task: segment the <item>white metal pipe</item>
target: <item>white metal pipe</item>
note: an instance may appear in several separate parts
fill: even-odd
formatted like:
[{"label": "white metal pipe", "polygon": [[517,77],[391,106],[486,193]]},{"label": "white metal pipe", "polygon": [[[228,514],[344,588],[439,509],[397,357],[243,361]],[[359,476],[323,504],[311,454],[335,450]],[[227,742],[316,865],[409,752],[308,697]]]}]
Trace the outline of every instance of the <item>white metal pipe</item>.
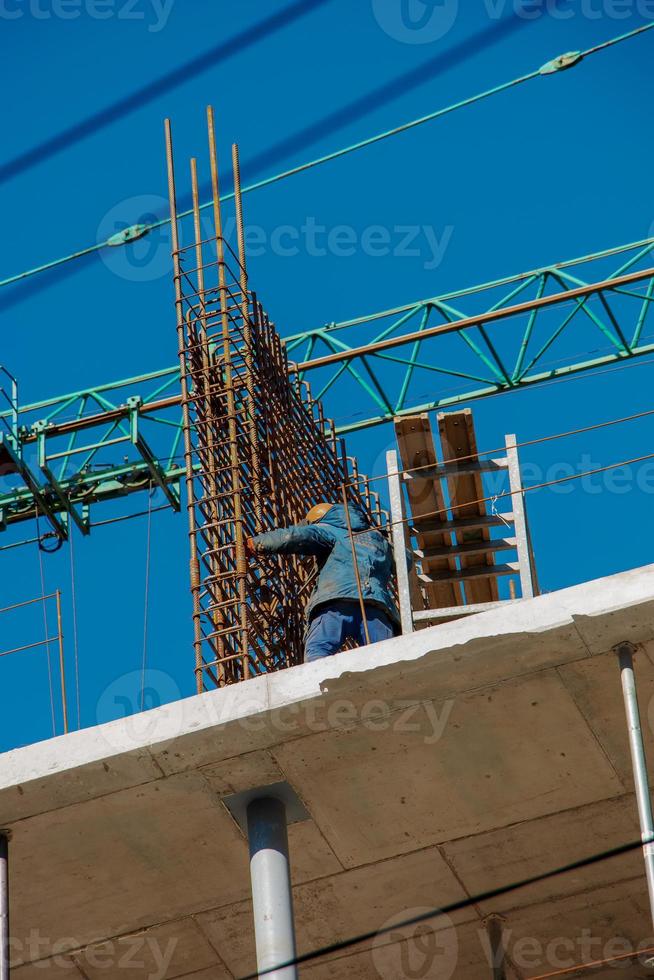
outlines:
[{"label": "white metal pipe", "polygon": [[5,833],[0,832],[0,980],[9,980],[10,974],[9,927],[9,892],[8,855],[9,848],[8,837]]},{"label": "white metal pipe", "polygon": [[624,642],[614,647],[619,659],[623,692],[629,737],[635,787],[643,846],[643,853],[649,894],[651,919],[654,926],[654,826],[645,752],[642,734],[637,695],[636,681],[633,663],[634,645],[629,642]]},{"label": "white metal pipe", "polygon": [[254,799],[247,807],[247,816],[253,908],[258,972],[266,980],[297,980],[297,969],[295,965],[274,969],[281,964],[292,962],[296,956],[296,948],[288,844],[286,810],[283,801],[270,797]]},{"label": "white metal pipe", "polygon": [[512,498],[512,506],[514,518],[515,535],[517,540],[517,548],[522,598],[530,598],[534,596],[534,587],[524,495],[516,437],[513,433],[505,436],[508,464],[509,482]]},{"label": "white metal pipe", "polygon": [[414,631],[414,626],[410,590],[408,559],[406,545],[402,489],[398,467],[398,458],[396,450],[389,450],[386,455],[392,528],[392,539],[398,587],[399,610],[400,614],[402,633],[407,634]]}]

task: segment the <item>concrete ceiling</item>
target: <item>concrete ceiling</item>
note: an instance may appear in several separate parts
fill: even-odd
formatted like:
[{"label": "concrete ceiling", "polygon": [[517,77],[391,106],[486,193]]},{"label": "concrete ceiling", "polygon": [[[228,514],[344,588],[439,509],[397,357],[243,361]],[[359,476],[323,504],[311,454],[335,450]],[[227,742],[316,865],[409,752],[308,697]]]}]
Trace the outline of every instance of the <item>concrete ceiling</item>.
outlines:
[{"label": "concrete ceiling", "polygon": [[[651,759],[654,754],[654,566],[640,569],[277,674],[0,756],[0,824],[11,831],[11,909],[15,980],[36,980],[44,976],[69,980],[229,980],[254,970],[246,840],[222,801],[233,793],[288,780],[305,805],[311,819],[289,826],[299,950],[306,952],[536,874],[639,838],[618,666],[611,645],[627,638],[640,645],[636,660],[643,725]],[[654,944],[641,857],[638,851],[495,898],[416,928],[400,928],[303,967],[302,977],[397,980],[406,977],[491,980],[485,921],[491,913],[502,916],[510,980],[538,977]],[[632,961],[625,968],[603,967],[582,974],[594,979],[654,977],[654,972]]]}]

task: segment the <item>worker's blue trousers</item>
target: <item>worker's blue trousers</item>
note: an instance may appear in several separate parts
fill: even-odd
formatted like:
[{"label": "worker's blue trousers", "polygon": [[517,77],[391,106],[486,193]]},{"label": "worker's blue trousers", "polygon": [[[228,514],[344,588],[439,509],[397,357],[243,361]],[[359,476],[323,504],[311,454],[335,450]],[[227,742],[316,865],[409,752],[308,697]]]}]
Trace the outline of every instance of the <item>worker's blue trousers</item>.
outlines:
[{"label": "worker's blue trousers", "polygon": [[[305,645],[305,662],[310,662],[336,654],[348,639],[354,639],[360,647],[367,644],[360,603],[355,600],[340,600],[317,608],[311,617]],[[396,632],[389,616],[377,606],[366,604],[366,618],[370,643],[375,643],[392,637]]]}]

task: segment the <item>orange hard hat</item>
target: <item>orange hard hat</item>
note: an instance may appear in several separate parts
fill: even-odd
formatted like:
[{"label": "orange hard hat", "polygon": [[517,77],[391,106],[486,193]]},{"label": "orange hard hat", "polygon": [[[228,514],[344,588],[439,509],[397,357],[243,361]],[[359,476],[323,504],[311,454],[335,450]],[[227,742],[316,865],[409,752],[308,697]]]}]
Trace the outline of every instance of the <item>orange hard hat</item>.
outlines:
[{"label": "orange hard hat", "polygon": [[306,521],[310,524],[317,523],[329,512],[334,505],[333,503],[328,503],[324,502],[316,505],[310,509],[306,516]]}]

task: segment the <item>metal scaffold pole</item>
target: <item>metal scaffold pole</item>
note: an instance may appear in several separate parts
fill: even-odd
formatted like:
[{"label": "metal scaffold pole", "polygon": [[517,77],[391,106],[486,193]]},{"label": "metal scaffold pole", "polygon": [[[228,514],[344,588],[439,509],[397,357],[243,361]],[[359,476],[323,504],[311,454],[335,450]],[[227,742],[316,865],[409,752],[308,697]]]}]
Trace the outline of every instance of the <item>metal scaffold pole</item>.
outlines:
[{"label": "metal scaffold pole", "polygon": [[271,980],[297,980],[297,968],[293,965],[271,970],[278,965],[293,961],[296,956],[296,949],[287,829],[286,806],[281,800],[270,797],[263,797],[252,801],[247,808],[247,816],[253,908],[258,971]]},{"label": "metal scaffold pole", "polygon": [[9,894],[8,855],[9,847],[8,834],[0,832],[0,980],[9,980],[10,974],[9,929]]},{"label": "metal scaffold pole", "polygon": [[633,659],[636,648],[631,642],[623,642],[613,648],[619,660],[630,746],[642,842],[650,905],[651,920],[654,926],[654,823],[646,760],[641,726]]}]

